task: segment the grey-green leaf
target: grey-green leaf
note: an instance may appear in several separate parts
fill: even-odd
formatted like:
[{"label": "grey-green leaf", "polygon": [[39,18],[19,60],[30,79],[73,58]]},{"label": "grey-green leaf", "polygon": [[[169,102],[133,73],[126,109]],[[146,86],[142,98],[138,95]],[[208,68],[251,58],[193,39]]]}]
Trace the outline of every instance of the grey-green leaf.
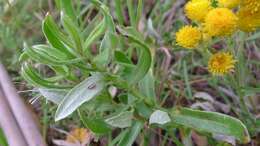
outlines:
[{"label": "grey-green leaf", "polygon": [[132,122],[133,114],[133,112],[131,111],[124,111],[126,112],[122,112],[105,120],[108,124],[114,127],[123,128],[130,127]]},{"label": "grey-green leaf", "polygon": [[57,104],[59,104],[63,99],[67,93],[67,90],[63,89],[50,89],[44,88],[40,88],[38,89],[40,94],[48,100],[49,100],[54,103]]},{"label": "grey-green leaf", "polygon": [[230,116],[214,112],[208,112],[204,111],[194,110],[187,108],[182,108],[178,109],[173,109],[175,110],[171,113],[172,119],[172,121],[177,124],[197,130],[216,134],[220,134],[229,136],[233,136],[241,142],[246,143],[250,141],[250,137],[248,133],[248,131],[244,124],[239,120]]},{"label": "grey-green leaf", "polygon": [[151,115],[149,119],[149,124],[159,124],[163,125],[170,122],[171,120],[167,112],[161,111],[162,110],[158,110],[154,111]]},{"label": "grey-green leaf", "polygon": [[59,105],[55,115],[55,121],[57,121],[63,119],[68,116],[73,112],[80,106],[85,102],[89,101],[101,92],[105,85],[103,80],[103,76],[100,74],[95,74],[83,81],[79,84],[70,90],[68,93]]}]

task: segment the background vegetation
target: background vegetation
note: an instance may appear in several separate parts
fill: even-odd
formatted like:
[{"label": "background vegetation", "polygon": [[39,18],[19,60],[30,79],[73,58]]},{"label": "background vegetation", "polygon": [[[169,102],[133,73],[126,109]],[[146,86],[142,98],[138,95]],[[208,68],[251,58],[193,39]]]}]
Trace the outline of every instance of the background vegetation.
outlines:
[{"label": "background vegetation", "polygon": [[[207,45],[215,52],[232,48],[242,48],[242,52],[235,50],[237,62],[236,69],[237,73],[221,77],[212,76],[207,69],[207,60],[199,50],[187,50],[182,48],[175,43],[175,34],[184,24],[194,24],[184,16],[183,7],[186,1],[182,0],[103,0],[101,4],[97,1],[76,0],[72,1],[72,5],[64,5],[62,1],[44,0],[0,1],[0,59],[6,66],[21,96],[27,101],[31,103],[32,110],[36,113],[35,117],[39,122],[43,136],[50,145],[79,142],[94,145],[119,145],[123,146],[130,145],[172,145],[183,146],[196,145],[200,146],[209,145],[259,145],[260,117],[260,103],[259,99],[260,83],[260,49],[260,33],[256,31],[251,33],[238,32],[230,38],[217,38]],[[56,89],[71,88],[82,82],[82,88],[77,88],[76,93],[86,88],[98,90],[101,83],[94,86],[84,79],[90,76],[93,71],[101,73],[107,81],[104,86],[106,87],[95,99],[85,103],[75,112],[64,113],[61,105],[57,110],[56,100],[52,97],[65,94],[59,90],[57,95]],[[38,56],[32,50],[42,50],[41,46],[33,46],[37,44],[47,44],[59,48],[53,44],[61,40],[64,44],[73,46],[71,51],[61,51],[62,55],[45,52],[54,58]],[[239,119],[243,124],[231,119],[211,113],[212,112],[223,113]],[[48,37],[48,29],[53,29],[60,40],[50,41],[51,32]],[[45,80],[37,78],[33,81],[30,75],[35,72],[43,76]],[[173,123],[164,125],[168,117],[165,113],[170,113]],[[211,112],[205,113],[181,108],[188,107]],[[149,66],[145,71],[136,70],[132,71],[135,65],[141,68]],[[62,36],[53,26],[53,22],[57,27],[66,36]],[[242,144],[245,140],[250,134],[250,143]],[[219,129],[225,127],[233,129],[232,132]],[[0,132],[0,142],[6,143],[3,137]],[[244,124],[248,130],[249,134],[244,131]],[[155,119],[151,118],[151,113],[155,114]],[[82,62],[90,65],[85,68]],[[55,92],[46,89],[55,88]],[[184,117],[179,116],[178,112],[182,113]],[[75,54],[81,57],[73,58]],[[69,56],[71,52],[77,52],[74,54]],[[25,82],[24,78],[32,82]],[[83,56],[88,53],[93,55]],[[83,52],[79,49],[83,46]],[[242,47],[240,44],[243,38]],[[245,132],[241,134],[239,130]],[[151,67],[147,64],[152,63]]]}]

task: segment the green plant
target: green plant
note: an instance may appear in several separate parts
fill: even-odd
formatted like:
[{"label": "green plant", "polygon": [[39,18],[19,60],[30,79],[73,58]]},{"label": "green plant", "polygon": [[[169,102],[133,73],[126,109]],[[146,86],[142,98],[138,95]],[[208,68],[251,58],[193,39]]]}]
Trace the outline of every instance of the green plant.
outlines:
[{"label": "green plant", "polygon": [[[71,0],[56,0],[57,4],[61,10],[61,21],[62,27],[56,24],[55,20],[51,14],[47,14],[42,24],[42,30],[48,42],[47,44],[43,44],[30,46],[26,46],[23,53],[20,58],[23,63],[21,74],[33,86],[47,99],[58,105],[58,108],[55,115],[55,121],[61,120],[67,117],[76,111],[83,124],[98,136],[103,135],[111,135],[112,129],[117,128],[123,129],[118,136],[110,140],[109,145],[129,146],[133,144],[140,132],[146,132],[146,127],[150,126],[151,128],[158,127],[166,131],[171,134],[173,130],[179,129],[185,135],[189,138],[192,128],[209,137],[215,134],[220,134],[234,137],[242,143],[247,143],[250,139],[247,129],[243,123],[239,120],[230,116],[214,112],[209,112],[180,107],[179,106],[169,109],[162,107],[157,98],[155,92],[155,79],[154,74],[155,50],[153,49],[158,47],[156,43],[147,38],[137,30],[139,20],[142,14],[143,0],[138,0],[137,8],[135,11],[131,0],[127,0],[127,5],[130,17],[130,27],[124,27],[123,24],[124,19],[120,7],[120,0],[115,2],[116,6],[116,15],[118,23],[114,21],[107,6],[96,0],[92,0],[90,6],[86,8],[86,11],[96,8],[101,11],[90,21],[86,23],[81,19],[81,15],[74,9]],[[188,93],[190,98],[192,98],[187,71],[187,64],[184,60],[181,64],[184,66],[184,78]],[[39,64],[48,72],[43,75],[36,69]],[[136,65],[133,61],[137,61]],[[145,137],[143,141],[145,144]]]},{"label": "green plant", "polygon": [[5,136],[1,128],[0,130],[0,145],[3,146],[8,146],[8,144]]}]

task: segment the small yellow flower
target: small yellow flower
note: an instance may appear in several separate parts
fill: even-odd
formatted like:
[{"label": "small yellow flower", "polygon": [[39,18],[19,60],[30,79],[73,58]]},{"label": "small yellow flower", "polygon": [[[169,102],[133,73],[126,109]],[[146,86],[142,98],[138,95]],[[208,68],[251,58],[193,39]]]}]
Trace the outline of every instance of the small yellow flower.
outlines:
[{"label": "small yellow flower", "polygon": [[209,60],[208,64],[208,68],[209,72],[210,72],[214,75],[223,75],[234,70],[234,66],[236,61],[234,59],[233,55],[229,53],[223,52],[219,52],[221,53],[217,53],[211,56],[211,58]]},{"label": "small yellow flower", "polygon": [[187,17],[192,20],[202,22],[204,21],[205,17],[210,10],[212,9],[211,4],[212,3],[208,0],[191,0],[193,1],[189,1],[185,6],[185,12]]},{"label": "small yellow flower", "polygon": [[185,26],[179,30],[176,34],[176,41],[178,45],[183,47],[186,48],[191,49],[197,47],[202,38],[202,34],[198,28],[196,27],[195,27],[188,25],[189,26]]},{"label": "small yellow flower", "polygon": [[236,31],[238,20],[237,16],[230,10],[226,8],[215,8],[208,13],[205,19],[205,21],[204,28],[207,33],[212,36],[225,36],[230,35]]},{"label": "small yellow flower", "polygon": [[218,0],[218,5],[221,7],[231,8],[230,9],[237,7],[240,3],[240,0]]},{"label": "small yellow flower", "polygon": [[245,8],[241,8],[238,12],[238,14],[237,14],[239,19],[238,24],[239,29],[246,32],[250,32],[254,31],[258,28],[260,27],[260,16],[252,14],[251,11]]}]

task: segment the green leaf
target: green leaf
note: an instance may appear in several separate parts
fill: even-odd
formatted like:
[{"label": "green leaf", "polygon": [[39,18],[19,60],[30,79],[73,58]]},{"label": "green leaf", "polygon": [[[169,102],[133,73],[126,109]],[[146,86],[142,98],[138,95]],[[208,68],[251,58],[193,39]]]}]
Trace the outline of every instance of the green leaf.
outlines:
[{"label": "green leaf", "polygon": [[115,13],[117,17],[118,21],[120,25],[123,25],[124,21],[124,16],[122,15],[124,15],[122,7],[121,0],[115,0]]},{"label": "green leaf", "polygon": [[60,104],[61,102],[64,98],[68,91],[64,89],[51,89],[43,88],[39,88],[38,90],[41,95],[48,100],[51,101],[56,104]]},{"label": "green leaf", "polygon": [[133,29],[131,28],[130,28],[126,31],[122,29],[119,29],[119,30],[123,35],[127,36],[130,40],[136,44],[137,44],[138,48],[139,50],[140,48],[140,53],[138,61],[138,63],[134,69],[133,69],[131,74],[130,75],[128,79],[129,83],[133,85],[133,84],[137,83],[142,79],[143,79],[145,75],[146,75],[149,70],[151,66],[152,58],[149,46],[144,42],[142,37],[141,34],[140,34]]},{"label": "green leaf", "polygon": [[66,15],[68,15],[72,21],[73,20],[75,22],[77,22],[77,18],[75,12],[75,10],[73,8],[73,3],[72,2],[74,1],[70,0],[60,0],[61,4],[61,8],[63,12],[64,11]]},{"label": "green leaf", "polygon": [[78,53],[81,54],[83,50],[81,36],[80,38],[80,33],[78,29],[79,28],[73,21],[70,17],[65,14],[62,14],[61,20],[63,25],[65,29],[70,35],[70,36],[72,39],[74,43],[74,45],[76,48]]},{"label": "green leaf", "polygon": [[130,59],[121,51],[115,51],[115,60],[120,64],[122,64],[126,66],[132,66],[133,68],[133,65]]},{"label": "green leaf", "polygon": [[26,63],[22,65],[22,67],[21,74],[26,81],[33,85],[37,87],[45,88],[49,88],[60,89],[69,88],[69,86],[65,86],[59,85],[54,82],[49,81],[42,78],[29,64]]},{"label": "green leaf", "polygon": [[248,133],[248,131],[244,124],[239,120],[230,116],[214,112],[208,112],[204,111],[194,110],[187,108],[181,108],[179,109],[174,109],[171,115],[173,123],[174,123],[187,127],[197,130],[212,133],[225,135],[229,136],[233,136],[241,142],[246,143],[250,141],[250,137]]},{"label": "green leaf", "polygon": [[130,127],[131,125],[133,116],[133,112],[131,111],[126,111],[122,112],[111,117],[106,119],[105,122],[114,127],[123,128]]},{"label": "green leaf", "polygon": [[130,131],[128,131],[128,133],[124,135],[124,136],[119,143],[118,146],[132,146],[132,145],[139,134],[141,130],[143,127],[143,123],[139,121],[135,121],[131,127]]},{"label": "green leaf", "polygon": [[171,122],[171,120],[167,112],[161,111],[162,110],[157,110],[155,111],[151,114],[151,115],[149,119],[149,124],[159,124],[163,125],[167,123]]},{"label": "green leaf", "polygon": [[91,0],[91,2],[101,10],[105,18],[106,27],[107,26],[109,31],[114,33],[116,32],[115,29],[115,25],[113,21],[113,17],[110,15],[109,8],[98,0]]},{"label": "green leaf", "polygon": [[129,131],[129,129],[127,129],[121,132],[120,133],[120,134],[115,137],[109,144],[108,146],[115,146],[117,142],[118,143]]},{"label": "green leaf", "polygon": [[135,104],[135,108],[139,115],[147,119],[149,119],[150,116],[153,112],[152,108],[144,103],[145,102],[141,101],[140,102]]},{"label": "green leaf", "polygon": [[138,26],[140,20],[143,13],[142,10],[143,12],[143,0],[138,0],[137,12],[136,17],[136,22],[137,24],[136,25]]},{"label": "green leaf", "polygon": [[131,26],[135,27],[135,29],[137,25],[136,22],[136,16],[133,5],[133,0],[127,0],[127,6],[130,19]]},{"label": "green leaf", "polygon": [[148,73],[145,76],[139,83],[139,88],[140,92],[146,96],[146,97],[150,99],[150,103],[155,104],[156,102],[155,86],[155,81],[152,70],[151,68]]},{"label": "green leaf", "polygon": [[100,66],[101,66],[105,67],[109,62],[110,64],[110,60],[111,60],[113,55],[112,52],[114,52],[113,49],[116,48],[117,42],[116,37],[113,33],[109,32],[107,32],[104,37],[101,43],[99,51],[100,51],[98,55],[94,58],[94,62]]},{"label": "green leaf", "polygon": [[95,118],[90,118],[85,116],[81,116],[82,123],[89,129],[94,133],[97,134],[105,134],[110,132],[111,130],[111,128],[103,119],[94,117]]},{"label": "green leaf", "polygon": [[55,23],[52,17],[53,16],[47,15],[44,20],[42,25],[42,29],[45,36],[48,41],[53,47],[58,49],[68,55],[74,57],[72,56],[76,56],[76,52],[72,51],[74,50],[69,48],[73,48],[73,44],[69,38],[60,31],[58,27]]},{"label": "green leaf", "polygon": [[50,65],[59,65],[70,64],[75,63],[80,61],[82,59],[76,59],[68,57],[67,55],[59,50],[55,49],[57,48],[50,47],[46,45],[33,45],[35,46],[25,48],[25,53],[34,60],[40,63]]},{"label": "green leaf", "polygon": [[85,102],[89,101],[100,93],[103,89],[105,85],[103,81],[103,76],[100,74],[95,74],[83,81],[79,84],[70,90],[59,105],[55,115],[55,121],[57,121],[63,119],[68,116],[73,112]]},{"label": "green leaf", "polygon": [[85,41],[84,42],[83,48],[85,53],[91,54],[90,53],[90,52],[89,48],[92,43],[96,40],[103,34],[105,33],[106,27],[105,20],[102,20],[93,30],[89,35]]}]

